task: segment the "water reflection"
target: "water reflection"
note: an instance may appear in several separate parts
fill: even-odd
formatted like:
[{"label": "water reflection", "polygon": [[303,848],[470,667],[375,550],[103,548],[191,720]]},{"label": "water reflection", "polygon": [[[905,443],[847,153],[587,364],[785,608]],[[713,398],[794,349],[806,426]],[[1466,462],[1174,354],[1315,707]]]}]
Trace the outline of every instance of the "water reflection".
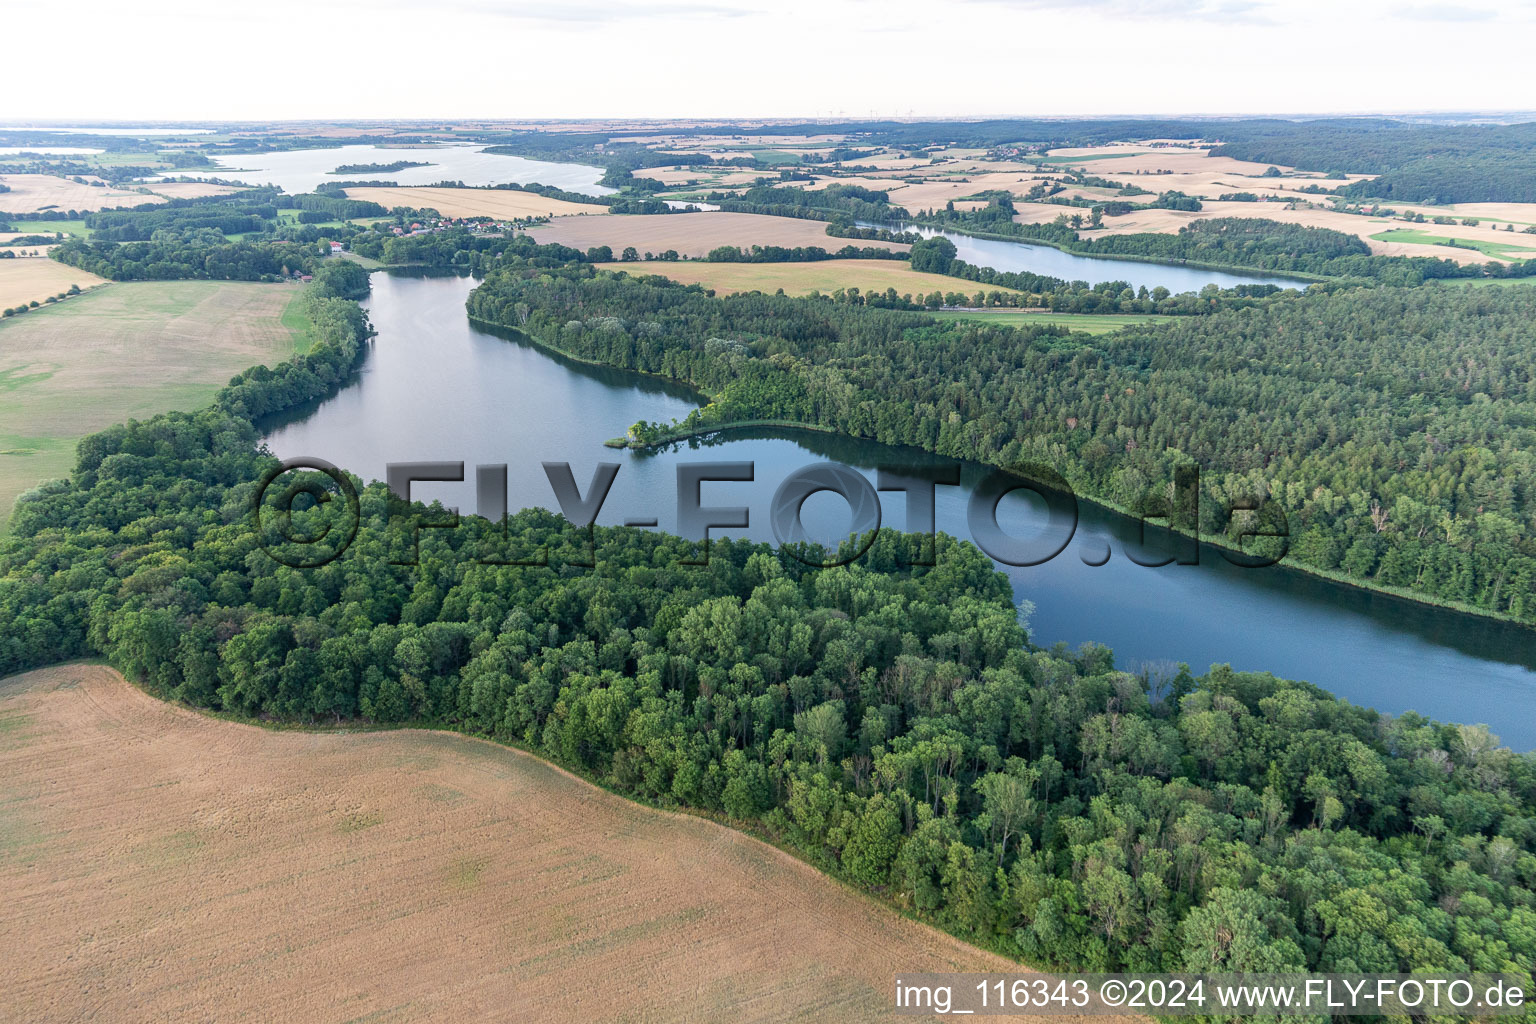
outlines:
[{"label": "water reflection", "polygon": [[[584,492],[598,462],[618,462],[621,467],[598,521],[608,526],[653,517],[661,530],[676,530],[676,468],[685,461],[753,461],[754,481],[704,483],[703,504],[749,507],[749,527],[716,533],[772,541],[768,513],[775,490],[789,473],[822,459],[854,467],[872,480],[879,465],[917,467],[946,463],[929,453],[805,430],[729,432],[644,453],[602,447],[638,420],[673,420],[696,406],[696,395],[666,382],[551,356],[515,332],[478,330],[467,322],[463,304],[472,280],[375,275],[369,313],[380,333],[355,380],[342,392],[269,427],[267,442],[278,455],[322,457],[370,479],[383,479],[386,462],[447,460],[466,462],[466,482],[416,485],[412,495],[474,510],[474,465],[507,463],[510,507],[558,507],[540,462],[567,461]],[[1004,566],[1019,600],[1033,602],[1032,635],[1038,643],[1099,641],[1113,648],[1120,666],[1166,659],[1187,662],[1199,672],[1216,662],[1313,682],[1355,702],[1394,712],[1413,709],[1444,721],[1484,721],[1516,749],[1535,748],[1536,632],[1348,588],[1287,569],[1238,569],[1209,547],[1200,548],[1199,564],[1146,568],[1127,557],[1139,545],[1136,522],[1083,502],[1073,540],[1060,557],[1028,569]],[[937,488],[936,517],[939,530],[967,538],[967,503],[987,467],[965,465],[960,486]],[[849,525],[848,507],[831,495],[807,500],[803,519],[812,538],[832,543]],[[1028,538],[1044,529],[1042,504],[1019,491],[1000,505],[1000,524],[1009,533]],[[885,526],[905,527],[903,495],[881,495]]]}]

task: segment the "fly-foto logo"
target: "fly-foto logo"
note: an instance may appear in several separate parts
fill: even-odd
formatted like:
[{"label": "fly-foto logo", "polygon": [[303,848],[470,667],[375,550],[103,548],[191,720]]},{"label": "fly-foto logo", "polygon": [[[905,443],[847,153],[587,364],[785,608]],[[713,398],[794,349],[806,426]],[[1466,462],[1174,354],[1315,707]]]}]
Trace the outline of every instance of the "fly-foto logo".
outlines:
[{"label": "fly-foto logo", "polygon": [[[960,486],[961,465],[878,467],[874,482],[856,469],[834,462],[818,462],[792,471],[779,484],[766,511],[774,539],[794,558],[816,568],[856,562],[869,548],[882,525],[881,491],[904,495],[905,532],[932,539],[936,533],[936,497],[939,486]],[[358,489],[350,476],[325,460],[303,457],[284,461],[263,475],[252,501],[252,515],[263,549],[280,563],[295,568],[318,568],[342,556],[356,538],[362,519]],[[1075,536],[1079,521],[1078,499],[1068,481],[1047,466],[1028,464],[990,471],[970,493],[965,511],[969,538],[994,561],[1014,567],[1038,566],[1063,554]],[[699,564],[707,564],[710,531],[751,528],[753,508],[745,505],[704,505],[702,485],[754,482],[757,470],[753,461],[680,462],[676,467],[676,533],[704,546]],[[1179,467],[1170,486],[1151,492],[1137,515],[1144,548],[1147,527],[1157,522],[1171,534],[1176,552],[1149,556],[1127,547],[1126,556],[1139,565],[1198,564],[1201,549],[1196,537],[1201,499],[1198,467]],[[428,518],[412,504],[412,484],[465,481],[465,462],[395,462],[386,466],[390,527],[407,533],[407,552],[395,564],[413,564],[421,530],[458,528],[460,521],[456,508],[440,518]],[[1284,557],[1289,535],[1283,510],[1270,499],[1236,499],[1223,511],[1237,523],[1217,552],[1234,565],[1251,568],[1273,565]],[[583,493],[569,462],[542,462],[543,471],[561,513],[574,527],[590,531],[604,508],[622,466],[598,462]],[[801,515],[807,499],[822,492],[838,495],[847,505],[851,523],[847,540],[830,553],[812,542]],[[508,516],[508,465],[482,464],[474,467],[476,514],[495,525]],[[999,507],[1005,496],[1027,490],[1045,503],[1047,525],[1032,538],[1008,534],[999,521]],[[318,525],[294,523],[296,512],[342,503]],[[1111,553],[1101,544],[1099,553],[1084,551],[1080,558],[1091,567],[1107,563]],[[623,518],[624,527],[656,528],[659,521],[654,516]],[[543,565],[548,561],[486,558],[488,564]],[[1264,553],[1247,553],[1248,542],[1268,539]]]}]

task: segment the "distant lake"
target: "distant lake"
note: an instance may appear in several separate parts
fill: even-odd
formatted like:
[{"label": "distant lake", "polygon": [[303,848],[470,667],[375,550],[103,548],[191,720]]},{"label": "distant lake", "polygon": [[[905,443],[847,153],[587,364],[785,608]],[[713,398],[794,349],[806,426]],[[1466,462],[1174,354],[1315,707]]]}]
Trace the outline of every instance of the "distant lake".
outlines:
[{"label": "distant lake", "polygon": [[[596,184],[604,169],[588,165],[545,161],[486,153],[483,146],[456,144],[436,144],[420,147],[398,147],[362,145],[248,154],[227,154],[216,157],[213,171],[179,170],[179,174],[196,173],[254,185],[275,184],[291,195],[312,192],[320,183],[348,180],[388,180],[402,186],[429,185],[443,180],[460,181],[469,186],[537,183],[591,195],[609,195],[616,190]],[[330,173],[342,165],[394,163],[400,161],[425,162],[432,166],[407,168],[397,171]]]},{"label": "distant lake", "polygon": [[[752,460],[757,465],[755,482],[704,484],[704,504],[749,506],[751,528],[715,532],[772,542],[768,511],[775,488],[789,472],[827,459],[871,476],[879,465],[910,467],[944,461],[923,452],[806,431],[750,431],[652,453],[606,449],[601,441],[621,434],[636,421],[680,418],[697,405],[689,391],[654,379],[555,358],[514,332],[487,332],[468,323],[463,302],[475,282],[467,278],[375,274],[367,308],[379,333],[355,380],[335,395],[264,426],[270,448],[282,457],[316,456],[370,479],[382,479],[388,461],[465,461],[467,482],[415,485],[412,496],[475,510],[474,465],[508,464],[509,508],[558,507],[539,462],[568,459],[583,494],[599,461],[622,465],[598,522],[617,525],[627,518],[655,518],[659,530],[676,530],[676,466],[684,462]],[[1485,722],[1514,750],[1536,749],[1536,631],[1370,593],[1289,569],[1239,569],[1205,547],[1198,564],[1145,568],[1127,557],[1140,546],[1135,522],[1084,502],[1076,535],[1059,557],[1033,568],[1004,567],[1019,602],[1031,601],[1030,634],[1037,644],[1101,642],[1112,648],[1121,669],[1171,658],[1202,674],[1215,662],[1312,682],[1356,704],[1392,713],[1414,710],[1445,722]],[[967,499],[986,468],[968,464],[960,486],[937,488],[937,527],[967,539]],[[833,544],[849,525],[847,505],[822,493],[807,500],[802,513],[809,536]],[[1022,540],[1045,528],[1045,513],[1020,492],[1003,500],[999,512],[1003,529]],[[882,495],[885,525],[901,529],[906,515],[900,494]]]},{"label": "distant lake", "polygon": [[907,222],[884,224],[860,221],[861,226],[880,227],[932,237],[946,237],[955,245],[957,258],[971,265],[1005,271],[1034,273],[1070,281],[1079,280],[1094,284],[1110,281],[1125,281],[1133,288],[1162,286],[1174,293],[1202,290],[1209,283],[1224,289],[1246,284],[1271,284],[1284,288],[1306,288],[1310,282],[1271,274],[1215,271],[1170,263],[1112,259],[1080,255],[1049,246],[1018,241],[976,238],[965,234]]}]

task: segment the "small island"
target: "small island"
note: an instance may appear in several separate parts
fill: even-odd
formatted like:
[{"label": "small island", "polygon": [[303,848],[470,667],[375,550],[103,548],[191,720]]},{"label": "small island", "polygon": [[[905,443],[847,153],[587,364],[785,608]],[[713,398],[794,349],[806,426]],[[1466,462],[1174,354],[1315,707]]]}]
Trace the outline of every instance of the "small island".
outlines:
[{"label": "small island", "polygon": [[432,166],[431,162],[423,162],[404,160],[400,160],[387,163],[369,163],[347,164],[339,166],[328,173],[333,174],[379,173],[393,173],[404,169],[411,168]]}]

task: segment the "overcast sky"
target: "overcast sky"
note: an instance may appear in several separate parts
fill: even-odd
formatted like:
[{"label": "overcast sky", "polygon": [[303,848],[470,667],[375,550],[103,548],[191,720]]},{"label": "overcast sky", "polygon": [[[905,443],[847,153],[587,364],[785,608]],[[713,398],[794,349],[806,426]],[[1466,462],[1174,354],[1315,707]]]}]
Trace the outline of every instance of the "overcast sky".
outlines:
[{"label": "overcast sky", "polygon": [[262,0],[236,8],[226,0],[5,0],[0,26],[13,54],[36,54],[45,70],[14,70],[0,98],[0,119],[226,119],[440,117],[884,116],[1373,112],[1536,109],[1530,62],[1536,33],[1536,3],[1391,2],[1387,0],[764,0],[566,0]]}]

